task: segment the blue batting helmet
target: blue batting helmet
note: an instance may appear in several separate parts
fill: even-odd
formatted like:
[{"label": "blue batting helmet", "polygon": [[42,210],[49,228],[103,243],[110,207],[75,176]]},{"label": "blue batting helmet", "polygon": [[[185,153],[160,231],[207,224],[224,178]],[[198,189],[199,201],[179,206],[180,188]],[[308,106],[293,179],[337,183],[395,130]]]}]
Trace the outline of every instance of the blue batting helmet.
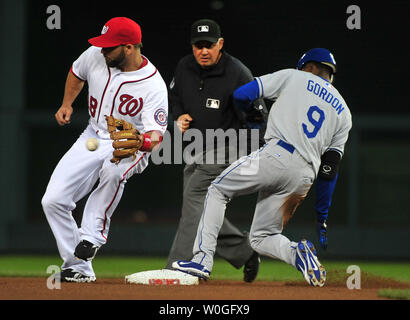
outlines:
[{"label": "blue batting helmet", "polygon": [[306,52],[300,59],[297,66],[297,69],[302,69],[303,65],[310,61],[314,61],[317,62],[324,64],[328,66],[332,69],[333,73],[336,73],[336,62],[331,52],[328,50],[324,48],[315,48]]}]

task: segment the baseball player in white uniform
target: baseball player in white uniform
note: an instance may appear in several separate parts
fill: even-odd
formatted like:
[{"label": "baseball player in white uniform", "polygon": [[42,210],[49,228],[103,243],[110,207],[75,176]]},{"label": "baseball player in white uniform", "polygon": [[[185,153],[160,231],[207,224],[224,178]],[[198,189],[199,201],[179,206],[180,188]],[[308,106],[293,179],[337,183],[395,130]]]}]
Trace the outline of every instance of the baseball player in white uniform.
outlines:
[{"label": "baseball player in white uniform", "polygon": [[[73,64],[66,81],[63,103],[55,116],[60,125],[68,124],[73,111],[72,104],[87,81],[88,85],[88,103],[90,119],[89,124],[77,140],[59,162],[53,172],[42,200],[42,205],[49,224],[56,239],[59,252],[63,261],[61,276],[61,281],[80,282],[88,282],[95,281],[95,274],[91,262],[99,248],[107,242],[111,217],[122,196],[126,182],[132,175],[142,173],[147,166],[150,153],[155,146],[159,144],[167,126],[168,103],[166,85],[157,69],[141,52],[141,30],[139,25],[132,20],[124,17],[117,17],[108,21],[104,26],[100,36],[88,40],[92,44]],[[124,159],[117,164],[109,162],[113,155],[113,148],[105,119],[106,115],[125,120],[133,124],[144,136],[143,146],[136,154],[135,159],[131,157]],[[72,210],[76,207],[76,203],[91,192],[84,209],[80,229],[73,218]],[[98,148],[94,151],[87,150],[86,143],[90,137],[98,140]],[[98,180],[98,185],[92,190]]]},{"label": "baseball player in white uniform", "polygon": [[337,171],[352,124],[350,111],[345,101],[332,83],[333,75],[336,71],[336,63],[332,54],[325,48],[315,48],[304,54],[297,65],[299,70],[287,69],[262,76],[236,90],[234,96],[237,106],[245,109],[249,107],[251,102],[260,97],[276,100],[270,111],[265,138],[266,144],[257,151],[236,161],[216,178],[208,189],[193,251],[194,255],[192,261],[177,261],[172,264],[177,269],[207,279],[212,271],[214,255],[218,233],[224,217],[226,205],[230,199],[236,196],[258,192],[258,198],[249,236],[252,248],[260,254],[281,260],[297,268],[303,275],[307,282],[313,286],[324,286],[326,275],[324,267],[319,262],[315,248],[309,240],[303,239],[299,242],[294,242],[281,234],[283,228],[307,194],[315,178],[317,178],[317,197],[315,205],[320,245],[325,249],[327,245],[326,222],[333,192],[338,175]]}]

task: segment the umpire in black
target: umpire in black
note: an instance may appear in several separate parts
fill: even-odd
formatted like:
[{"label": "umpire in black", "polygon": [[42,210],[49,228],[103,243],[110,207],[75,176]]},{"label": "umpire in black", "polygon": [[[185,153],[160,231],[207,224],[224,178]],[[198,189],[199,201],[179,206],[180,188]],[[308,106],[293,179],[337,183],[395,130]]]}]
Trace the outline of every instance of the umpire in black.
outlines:
[{"label": "umpire in black", "polygon": [[[263,101],[259,101],[251,114],[243,114],[234,106],[232,95],[236,88],[254,79],[251,72],[244,64],[223,50],[224,40],[221,35],[220,27],[214,20],[202,19],[193,23],[191,30],[191,41],[193,53],[182,58],[177,65],[173,80],[170,85],[169,98],[169,106],[178,129],[183,133],[192,128],[200,130],[203,135],[205,152],[194,155],[195,162],[191,164],[186,163],[184,168],[183,195],[182,213],[177,231],[169,254],[166,268],[172,269],[172,262],[179,260],[190,260],[193,254],[192,250],[203,209],[203,204],[209,185],[234,159],[229,159],[229,144],[223,146],[226,155],[224,163],[214,158],[217,163],[206,163],[205,154],[209,152],[216,153],[215,140],[211,145],[207,145],[205,135],[207,129],[221,129],[225,131],[231,128],[236,130],[253,127],[260,127],[260,137],[263,137],[267,112]],[[219,234],[216,253],[238,269],[244,266],[244,281],[251,282],[256,278],[259,268],[260,261],[259,256],[250,246],[247,233],[241,231],[225,218],[222,228]],[[256,150],[260,143],[257,137]],[[252,144],[248,137],[248,147]],[[247,149],[246,154],[254,150]]]}]

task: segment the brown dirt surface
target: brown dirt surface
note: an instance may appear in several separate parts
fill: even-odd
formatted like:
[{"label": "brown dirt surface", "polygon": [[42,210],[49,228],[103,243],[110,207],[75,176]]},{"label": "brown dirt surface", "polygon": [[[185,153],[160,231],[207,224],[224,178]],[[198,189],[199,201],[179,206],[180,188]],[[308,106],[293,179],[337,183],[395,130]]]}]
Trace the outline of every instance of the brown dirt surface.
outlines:
[{"label": "brown dirt surface", "polygon": [[410,283],[406,283],[362,273],[360,290],[349,290],[346,286],[346,280],[336,273],[327,282],[323,288],[310,287],[305,281],[282,282],[266,281],[255,281],[251,284],[240,281],[231,281],[217,280],[201,281],[199,285],[188,286],[170,285],[152,285],[126,284],[124,279],[118,278],[113,279],[101,278],[93,283],[61,283],[61,289],[47,289],[47,278],[11,277],[0,277],[0,300],[380,300],[385,298],[378,297],[378,290],[384,288],[391,288],[410,289]]}]

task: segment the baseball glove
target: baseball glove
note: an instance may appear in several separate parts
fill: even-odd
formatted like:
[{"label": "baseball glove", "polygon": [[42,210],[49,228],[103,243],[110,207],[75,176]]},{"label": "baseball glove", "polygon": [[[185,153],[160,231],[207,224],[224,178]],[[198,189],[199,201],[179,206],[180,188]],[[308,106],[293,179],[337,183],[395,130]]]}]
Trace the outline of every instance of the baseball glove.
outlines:
[{"label": "baseball glove", "polygon": [[117,119],[111,116],[105,116],[107,123],[107,127],[110,134],[111,139],[114,140],[112,144],[114,149],[113,153],[113,157],[110,161],[117,164],[123,159],[133,156],[134,160],[136,156],[136,152],[142,147],[144,140],[143,135],[130,123],[122,119]]}]

